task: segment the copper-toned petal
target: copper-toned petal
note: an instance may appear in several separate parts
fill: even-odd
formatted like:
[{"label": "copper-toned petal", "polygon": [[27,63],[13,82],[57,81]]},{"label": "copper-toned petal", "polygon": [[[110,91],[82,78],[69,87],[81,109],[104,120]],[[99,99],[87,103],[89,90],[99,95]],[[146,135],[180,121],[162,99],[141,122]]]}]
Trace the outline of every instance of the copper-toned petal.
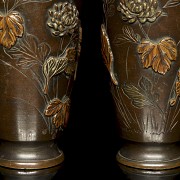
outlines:
[{"label": "copper-toned petal", "polygon": [[160,74],[164,74],[170,69],[172,60],[173,61],[176,60],[177,56],[177,47],[175,42],[172,38],[168,37],[167,37],[163,39],[158,43],[154,43],[148,40],[142,41],[141,44],[138,45],[138,52],[141,56],[141,60],[143,64],[144,67],[147,68],[152,67],[154,71],[160,73]]},{"label": "copper-toned petal", "polygon": [[1,33],[0,40],[0,44],[7,48],[11,48],[15,43],[18,37],[22,37],[24,30],[23,23],[23,19],[18,12],[12,12],[6,16],[0,16],[0,27]]}]

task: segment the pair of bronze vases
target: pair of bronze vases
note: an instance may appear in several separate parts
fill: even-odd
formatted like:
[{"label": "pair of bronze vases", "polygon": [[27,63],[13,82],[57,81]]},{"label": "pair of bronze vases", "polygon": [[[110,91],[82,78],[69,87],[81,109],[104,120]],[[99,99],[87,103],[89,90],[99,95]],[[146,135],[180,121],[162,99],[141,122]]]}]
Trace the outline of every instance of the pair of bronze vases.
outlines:
[{"label": "pair of bronze vases", "polygon": [[[0,94],[1,98],[0,107],[0,166],[18,169],[40,169],[54,166],[64,161],[64,155],[54,141],[61,130],[66,127],[68,121],[73,83],[76,78],[76,74],[81,47],[82,31],[79,15],[81,1],[53,0],[1,0],[0,5],[0,70]],[[180,44],[180,2],[176,0],[105,0],[102,2],[104,13],[104,22],[101,26],[102,54],[111,78],[111,89],[116,109],[118,133],[126,142],[120,149],[116,158],[119,163],[135,168],[156,170],[176,168],[180,166],[180,102],[180,64],[179,60]]]}]

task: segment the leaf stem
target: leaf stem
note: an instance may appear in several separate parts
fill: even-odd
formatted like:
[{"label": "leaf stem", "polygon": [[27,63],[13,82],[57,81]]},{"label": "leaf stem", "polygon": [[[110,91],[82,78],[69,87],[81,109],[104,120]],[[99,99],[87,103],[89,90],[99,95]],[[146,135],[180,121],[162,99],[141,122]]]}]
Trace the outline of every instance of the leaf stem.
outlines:
[{"label": "leaf stem", "polygon": [[77,35],[72,34],[68,43],[61,54],[58,56],[60,57],[64,54],[67,49],[72,41],[76,36]]},{"label": "leaf stem", "polygon": [[141,31],[147,40],[151,40],[150,39],[144,29],[141,23],[138,21],[139,26]]},{"label": "leaf stem", "polygon": [[3,0],[4,8],[5,15],[7,15],[6,2],[6,0]]},{"label": "leaf stem", "polygon": [[129,79],[128,74],[128,60],[129,50],[130,46],[128,46],[126,58],[126,73],[127,81]]},{"label": "leaf stem", "polygon": [[56,92],[55,97],[58,98],[59,86],[59,82],[58,84],[59,80],[59,76],[57,76],[56,87]]},{"label": "leaf stem", "polygon": [[66,91],[66,95],[70,96],[72,89],[71,89],[69,93],[69,90],[72,78],[70,75],[70,79],[69,77],[67,88]]}]

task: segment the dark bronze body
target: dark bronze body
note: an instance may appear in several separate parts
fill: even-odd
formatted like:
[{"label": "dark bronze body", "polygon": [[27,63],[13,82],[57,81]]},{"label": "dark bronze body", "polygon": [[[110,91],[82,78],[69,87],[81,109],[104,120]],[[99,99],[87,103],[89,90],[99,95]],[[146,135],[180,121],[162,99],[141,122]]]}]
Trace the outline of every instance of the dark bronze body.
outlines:
[{"label": "dark bronze body", "polygon": [[70,1],[46,0],[10,0],[1,0],[0,3],[0,92],[0,115],[0,137],[1,141],[0,148],[0,166],[23,169],[35,169],[51,167],[61,163],[64,159],[63,153],[57,146],[54,141],[62,131],[67,124],[71,102],[70,98],[73,84],[77,68],[77,63],[80,51],[81,33],[81,27],[79,17],[79,10],[76,6],[79,2]]},{"label": "dark bronze body", "polygon": [[117,125],[119,129],[119,134],[121,138],[125,139],[126,143],[122,146],[117,154],[117,162],[137,168],[158,170],[175,168],[180,166],[180,147],[179,143],[180,139],[180,105],[179,92],[180,81],[180,1],[166,0],[161,1],[153,0],[152,1],[146,0],[134,1],[136,0],[104,0],[104,23],[101,28],[102,32],[102,52],[112,80],[112,93],[116,107],[117,117]]}]

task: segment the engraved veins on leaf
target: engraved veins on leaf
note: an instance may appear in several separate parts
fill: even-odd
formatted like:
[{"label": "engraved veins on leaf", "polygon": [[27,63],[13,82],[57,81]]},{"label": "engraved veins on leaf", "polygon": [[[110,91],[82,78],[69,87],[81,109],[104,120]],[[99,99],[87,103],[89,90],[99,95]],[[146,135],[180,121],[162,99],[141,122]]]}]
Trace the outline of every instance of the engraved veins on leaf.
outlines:
[{"label": "engraved veins on leaf", "polygon": [[34,36],[30,34],[25,34],[23,39],[19,41],[17,45],[8,50],[6,48],[5,53],[13,59],[16,59],[17,61],[17,65],[24,69],[28,69],[35,65],[36,64],[42,65],[42,64],[49,55],[51,50],[50,46],[46,43],[44,42],[40,43],[38,39]]},{"label": "engraved veins on leaf", "polygon": [[167,3],[162,7],[164,8],[168,8],[175,7],[180,5],[180,0],[168,0]]},{"label": "engraved veins on leaf", "polygon": [[57,98],[55,98],[51,101],[49,103],[45,110],[44,114],[47,116],[53,116],[53,120],[52,120],[56,127],[57,128],[58,128],[63,125],[65,126],[67,123],[69,116],[70,99],[66,96],[64,96],[61,100]]},{"label": "engraved veins on leaf", "polygon": [[63,55],[59,56],[60,57],[55,57],[51,56],[44,62],[43,67],[43,73],[45,77],[45,81],[44,92],[46,95],[48,91],[48,88],[49,82],[52,77],[64,72],[66,69],[68,65],[69,61],[71,61],[75,59],[75,53],[74,55],[75,49],[73,48],[68,48]]},{"label": "engraved veins on leaf", "polygon": [[175,42],[172,38],[168,37],[167,37],[163,39],[158,43],[154,43],[148,40],[145,40],[141,42],[142,43],[138,45],[138,52],[141,56],[141,60],[145,69],[146,68],[152,67],[154,71],[164,75],[170,68],[171,66],[171,61],[176,60],[177,56],[177,46]]},{"label": "engraved veins on leaf", "polygon": [[138,86],[139,85],[138,87],[135,86],[131,84],[124,84],[124,86],[122,88],[124,93],[131,101],[132,105],[133,105],[137,108],[141,109],[145,106],[153,106],[153,102],[152,97],[154,97],[151,91],[152,91],[152,84],[147,78],[143,77],[139,80]]},{"label": "engraved veins on leaf", "polygon": [[17,39],[17,37],[22,37],[24,30],[23,23],[23,19],[18,12],[13,11],[5,16],[4,17],[1,13],[0,16],[0,44],[7,48],[11,48],[15,43]]}]

